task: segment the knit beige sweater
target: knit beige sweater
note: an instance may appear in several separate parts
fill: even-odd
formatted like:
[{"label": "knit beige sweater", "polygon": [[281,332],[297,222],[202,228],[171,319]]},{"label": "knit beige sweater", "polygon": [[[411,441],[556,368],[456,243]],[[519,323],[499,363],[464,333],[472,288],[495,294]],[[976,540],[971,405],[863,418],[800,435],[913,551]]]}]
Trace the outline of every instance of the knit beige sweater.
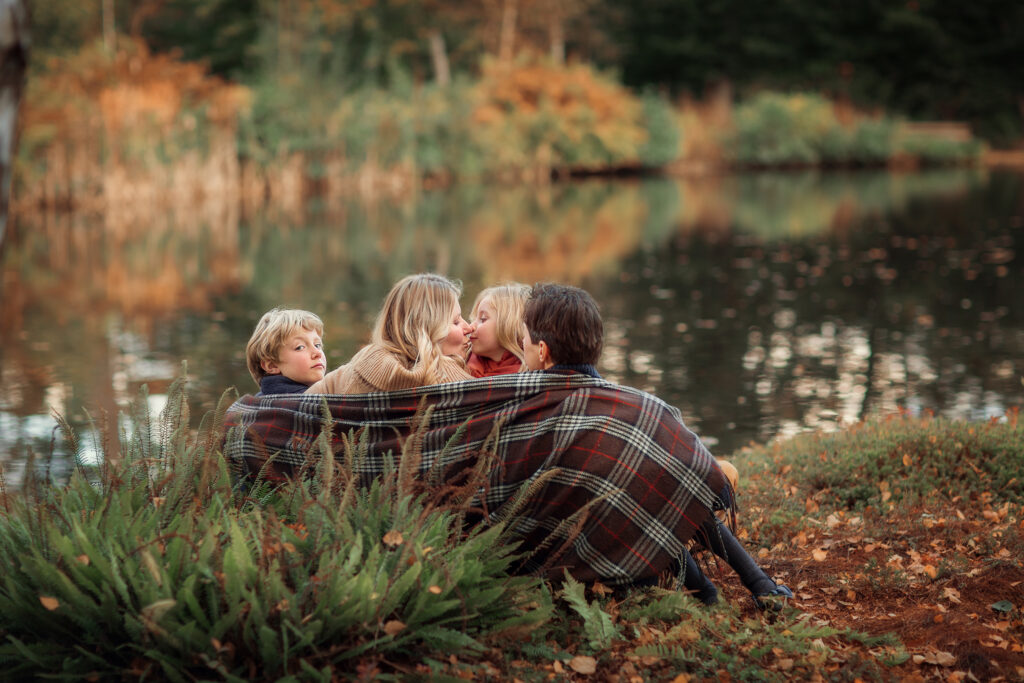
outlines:
[{"label": "knit beige sweater", "polygon": [[349,363],[330,372],[321,380],[311,386],[305,393],[322,394],[357,394],[378,391],[389,391],[463,380],[473,378],[456,359],[444,356],[439,367],[440,376],[439,380],[427,381],[425,369],[418,367],[410,368],[396,355],[380,347],[371,344],[360,350]]}]

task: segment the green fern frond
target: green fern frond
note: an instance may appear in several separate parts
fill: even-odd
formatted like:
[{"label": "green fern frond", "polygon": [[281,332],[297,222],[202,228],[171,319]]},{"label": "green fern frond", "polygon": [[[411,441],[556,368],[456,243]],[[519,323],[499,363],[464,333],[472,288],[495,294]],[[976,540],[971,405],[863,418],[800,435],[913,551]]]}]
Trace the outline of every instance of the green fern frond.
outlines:
[{"label": "green fern frond", "polygon": [[577,581],[566,571],[564,583],[559,595],[583,620],[584,633],[589,640],[592,647],[602,649],[609,647],[613,641],[619,637],[620,633],[611,616],[603,610],[597,601],[588,603],[585,597],[585,590],[583,584]]}]

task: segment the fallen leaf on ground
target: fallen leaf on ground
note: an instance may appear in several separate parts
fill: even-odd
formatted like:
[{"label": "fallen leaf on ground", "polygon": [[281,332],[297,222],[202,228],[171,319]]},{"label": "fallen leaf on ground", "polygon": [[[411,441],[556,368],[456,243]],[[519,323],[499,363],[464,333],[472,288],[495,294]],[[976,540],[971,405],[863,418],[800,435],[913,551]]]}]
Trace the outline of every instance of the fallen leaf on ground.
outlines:
[{"label": "fallen leaf on ground", "polygon": [[592,674],[596,672],[596,661],[593,657],[585,656],[576,656],[569,662],[569,666],[578,673],[583,674]]},{"label": "fallen leaf on ground", "polygon": [[928,652],[924,657],[924,662],[930,664],[942,666],[951,666],[956,660],[955,656],[948,652],[940,651]]}]

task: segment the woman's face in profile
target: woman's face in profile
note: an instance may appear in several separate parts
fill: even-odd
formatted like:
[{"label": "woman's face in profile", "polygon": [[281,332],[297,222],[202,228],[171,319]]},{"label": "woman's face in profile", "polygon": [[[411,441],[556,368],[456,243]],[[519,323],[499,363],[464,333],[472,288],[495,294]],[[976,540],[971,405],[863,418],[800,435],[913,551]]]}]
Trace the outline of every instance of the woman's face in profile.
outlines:
[{"label": "woman's face in profile", "polygon": [[447,337],[442,341],[441,350],[444,355],[455,356],[465,358],[469,349],[469,336],[473,329],[471,325],[462,318],[460,306],[456,303],[453,308]]}]

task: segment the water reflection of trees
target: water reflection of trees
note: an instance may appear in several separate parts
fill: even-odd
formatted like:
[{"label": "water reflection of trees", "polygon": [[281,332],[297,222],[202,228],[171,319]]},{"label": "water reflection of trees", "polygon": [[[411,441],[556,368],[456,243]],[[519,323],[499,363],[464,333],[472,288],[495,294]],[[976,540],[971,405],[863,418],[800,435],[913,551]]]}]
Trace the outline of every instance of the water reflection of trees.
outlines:
[{"label": "water reflection of trees", "polygon": [[[293,211],[241,216],[228,206],[199,207],[198,214],[22,217],[4,256],[0,305],[0,418],[46,415],[53,406],[83,419],[83,409],[115,411],[145,382],[158,393],[186,358],[199,403],[211,406],[226,386],[253,389],[244,367],[243,348],[257,316],[276,304],[309,308],[325,318],[330,363],[341,363],[365,340],[373,317],[391,282],[412,271],[439,270],[464,280],[467,306],[478,289],[501,279],[583,282],[603,301],[610,318],[605,370],[613,377],[663,394],[707,432],[730,444],[901,405],[913,394],[923,407],[964,405],[966,411],[1008,400],[1021,373],[1022,327],[1012,283],[1020,277],[1021,181],[1010,175],[980,181],[968,171],[919,176],[859,175],[842,179],[809,175],[565,184],[543,189],[464,187],[445,192],[423,192],[414,201],[308,205]],[[0,437],[0,453],[20,437]]]},{"label": "water reflection of trees", "polygon": [[243,359],[244,343],[260,313],[276,305],[300,306],[319,312],[326,322],[331,362],[341,362],[365,340],[380,301],[393,281],[410,272],[435,269],[464,279],[468,301],[480,287],[503,278],[577,280],[586,273],[606,272],[638,247],[646,205],[639,185],[621,187],[594,183],[550,188],[540,195],[522,187],[499,191],[467,186],[456,192],[422,194],[416,201],[337,204],[246,217],[226,208],[218,213],[155,215],[109,214],[103,217],[61,214],[22,217],[4,260],[0,337],[5,371],[0,377],[0,412],[13,416],[46,415],[55,407],[80,424],[88,410],[113,414],[146,382],[155,393],[177,374],[179,360],[188,360],[193,391],[201,404],[212,405],[226,386],[252,390]]},{"label": "water reflection of trees", "polygon": [[1024,266],[1020,258],[1022,215],[1019,177],[999,177],[985,188],[954,199],[908,200],[903,209],[858,222],[848,230],[784,242],[718,230],[682,229],[666,244],[637,253],[623,265],[621,282],[594,285],[611,317],[612,348],[606,359],[613,377],[655,391],[677,405],[695,424],[730,448],[790,432],[857,419],[872,411],[940,409],[963,418],[995,414],[1021,401],[1020,380],[1024,370],[1024,311],[1013,304]]},{"label": "water reflection of trees", "polygon": [[795,172],[772,172],[686,179],[679,183],[682,208],[679,225],[705,229],[712,227],[735,229],[766,239],[785,239],[815,235],[832,230],[846,230],[868,216],[901,211],[913,200],[961,196],[985,183],[987,174],[984,170],[955,168],[922,173],[889,173],[867,172],[823,173],[817,171]]},{"label": "water reflection of trees", "polygon": [[29,217],[19,216],[4,255],[0,304],[0,417],[3,421],[0,453],[35,442],[37,451],[48,451],[53,425],[51,411],[61,412],[80,425],[86,420],[85,408],[96,419],[115,414],[144,382],[157,394],[177,370],[178,359],[162,358],[152,350],[159,347],[160,326],[183,310],[210,315],[215,297],[239,287],[237,217],[232,222],[230,212],[188,216],[153,213],[142,216],[110,214],[100,219],[78,214],[45,214]]}]

